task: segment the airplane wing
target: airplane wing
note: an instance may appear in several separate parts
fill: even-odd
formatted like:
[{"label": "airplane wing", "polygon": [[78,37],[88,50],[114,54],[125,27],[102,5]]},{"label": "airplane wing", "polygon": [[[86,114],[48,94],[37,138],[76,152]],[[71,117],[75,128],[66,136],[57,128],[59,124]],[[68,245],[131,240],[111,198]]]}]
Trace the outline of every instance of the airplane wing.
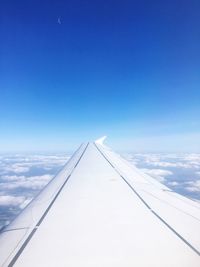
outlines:
[{"label": "airplane wing", "polygon": [[132,166],[124,159],[103,144],[103,138],[93,143],[82,144],[60,172],[22,212],[8,227],[3,230],[0,236],[0,266],[31,267],[124,267],[200,267],[200,204],[174,192],[164,185]]}]

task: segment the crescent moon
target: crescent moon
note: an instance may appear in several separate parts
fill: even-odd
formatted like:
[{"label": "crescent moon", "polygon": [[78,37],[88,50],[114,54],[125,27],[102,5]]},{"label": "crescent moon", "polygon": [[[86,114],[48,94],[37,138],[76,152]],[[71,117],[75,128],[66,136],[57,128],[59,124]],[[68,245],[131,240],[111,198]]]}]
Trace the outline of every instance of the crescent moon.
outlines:
[{"label": "crescent moon", "polygon": [[61,18],[59,17],[57,21],[59,25],[60,23],[61,25]]}]

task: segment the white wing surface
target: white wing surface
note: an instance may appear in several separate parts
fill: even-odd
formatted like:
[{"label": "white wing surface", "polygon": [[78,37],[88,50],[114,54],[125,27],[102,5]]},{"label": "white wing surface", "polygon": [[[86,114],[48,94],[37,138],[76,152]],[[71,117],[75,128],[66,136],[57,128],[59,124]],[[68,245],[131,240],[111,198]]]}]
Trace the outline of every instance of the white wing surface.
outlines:
[{"label": "white wing surface", "polygon": [[0,266],[31,267],[132,267],[200,267],[200,204],[176,193],[149,176],[142,173],[110,149],[103,145],[103,138],[95,142],[82,145],[72,157],[62,170],[7,228],[0,234]]}]

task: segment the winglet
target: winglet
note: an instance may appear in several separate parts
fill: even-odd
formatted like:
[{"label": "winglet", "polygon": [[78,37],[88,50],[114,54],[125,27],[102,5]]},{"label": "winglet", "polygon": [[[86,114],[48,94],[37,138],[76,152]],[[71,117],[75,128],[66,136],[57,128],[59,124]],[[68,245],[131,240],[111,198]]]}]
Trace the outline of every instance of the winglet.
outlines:
[{"label": "winglet", "polygon": [[104,142],[107,137],[108,136],[104,136],[100,138],[95,141],[95,143],[102,145],[103,145]]}]

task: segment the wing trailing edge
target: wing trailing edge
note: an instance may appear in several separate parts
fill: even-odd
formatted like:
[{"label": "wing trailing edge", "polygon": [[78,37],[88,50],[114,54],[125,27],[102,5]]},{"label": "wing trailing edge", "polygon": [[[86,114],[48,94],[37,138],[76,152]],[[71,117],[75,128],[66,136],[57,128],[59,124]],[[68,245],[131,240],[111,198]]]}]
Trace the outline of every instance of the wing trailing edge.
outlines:
[{"label": "wing trailing edge", "polygon": [[200,267],[200,204],[174,192],[148,175],[143,173],[109,148],[103,145],[104,136],[93,143],[83,144],[59,173],[45,188],[0,235],[0,267],[45,267],[64,266],[77,267],[99,266],[106,267],[130,267],[134,266],[147,267]]}]

